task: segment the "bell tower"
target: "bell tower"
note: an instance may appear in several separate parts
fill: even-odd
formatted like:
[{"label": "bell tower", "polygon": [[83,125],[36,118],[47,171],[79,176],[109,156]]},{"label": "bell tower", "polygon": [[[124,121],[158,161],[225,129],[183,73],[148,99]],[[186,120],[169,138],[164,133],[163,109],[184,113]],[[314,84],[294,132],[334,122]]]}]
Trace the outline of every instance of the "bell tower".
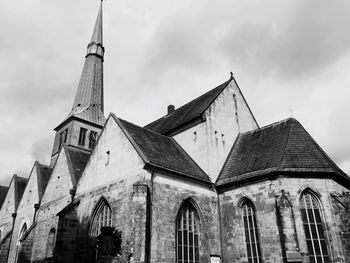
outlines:
[{"label": "bell tower", "polygon": [[92,151],[95,145],[98,136],[105,122],[104,109],[103,86],[103,68],[104,54],[105,50],[103,46],[103,33],[102,10],[102,0],[99,10],[91,40],[87,47],[87,52],[83,69],[71,111],[65,119],[54,129],[56,133],[52,153],[50,166],[54,166],[60,150],[64,144],[68,147],[72,147],[80,149],[83,151]]}]

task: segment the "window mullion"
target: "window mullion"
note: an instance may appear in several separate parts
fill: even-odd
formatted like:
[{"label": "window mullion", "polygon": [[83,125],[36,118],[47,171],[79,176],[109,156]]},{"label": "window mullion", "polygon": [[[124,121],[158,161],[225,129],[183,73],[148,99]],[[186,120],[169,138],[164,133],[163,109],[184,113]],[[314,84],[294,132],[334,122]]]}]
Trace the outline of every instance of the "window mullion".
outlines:
[{"label": "window mullion", "polygon": [[310,220],[308,214],[308,207],[306,202],[306,198],[304,194],[303,197],[303,199],[305,208],[305,212],[307,219],[308,226],[310,235],[311,242],[314,254],[315,261],[317,262],[316,253],[313,240],[313,236],[312,234]]},{"label": "window mullion", "polygon": [[[250,232],[250,225],[249,218],[248,209],[248,205],[245,206],[246,212],[247,221],[248,227],[247,225],[249,239],[249,243],[251,252],[251,256],[253,259],[253,251],[252,244],[252,240]],[[249,262],[249,259],[248,260]]]},{"label": "window mullion", "polygon": [[260,263],[259,255],[258,251],[257,236],[256,238],[257,233],[255,225],[255,221],[253,216],[253,212],[254,212],[252,207],[250,207],[251,211],[252,220],[253,226],[253,230],[254,236],[255,246],[257,258],[257,262]]},{"label": "window mullion", "polygon": [[312,202],[312,198],[310,194],[311,204],[312,204],[311,207],[314,219],[315,219],[315,223],[314,221],[315,225],[316,231],[318,243],[319,243],[319,247],[321,255],[322,263],[324,263],[323,253],[321,244],[319,234],[319,230],[317,225],[316,218],[313,205]]}]

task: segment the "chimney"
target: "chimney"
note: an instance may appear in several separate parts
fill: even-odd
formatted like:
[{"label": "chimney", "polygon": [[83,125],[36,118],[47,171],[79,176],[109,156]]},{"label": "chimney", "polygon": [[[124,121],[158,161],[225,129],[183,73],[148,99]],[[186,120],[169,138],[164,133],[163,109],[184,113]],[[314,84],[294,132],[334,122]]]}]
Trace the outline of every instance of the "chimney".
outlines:
[{"label": "chimney", "polygon": [[175,106],[173,105],[168,105],[167,111],[167,115],[168,115],[172,114],[175,110]]}]

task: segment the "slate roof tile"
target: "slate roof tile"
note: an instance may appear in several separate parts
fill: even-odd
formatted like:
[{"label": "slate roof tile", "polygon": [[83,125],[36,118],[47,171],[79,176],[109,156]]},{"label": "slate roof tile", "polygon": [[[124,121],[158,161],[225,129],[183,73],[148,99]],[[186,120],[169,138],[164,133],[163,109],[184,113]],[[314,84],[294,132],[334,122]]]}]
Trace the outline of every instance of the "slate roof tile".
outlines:
[{"label": "slate roof tile", "polygon": [[216,184],[221,185],[228,183],[236,182],[264,174],[280,171],[301,172],[328,172],[337,174],[343,177],[347,177],[327,155],[313,139],[300,123],[292,117],[291,118],[245,133],[239,135],[221,171]]},{"label": "slate roof tile", "polygon": [[[40,184],[39,184],[41,188],[40,194],[42,195],[43,194],[45,190],[52,173],[53,169],[46,165],[45,165],[38,163],[40,171]],[[41,199],[41,196],[40,197]]]},{"label": "slate roof tile", "polygon": [[161,118],[145,126],[145,128],[152,130],[160,134],[167,135],[181,127],[189,123],[202,116],[202,115],[210,105],[220,94],[227,86],[233,78],[230,79],[217,87],[191,101],[177,109],[172,113]]},{"label": "slate roof tile", "polygon": [[82,174],[86,166],[88,161],[91,154],[92,153],[90,153],[69,147],[68,150],[71,161],[72,162],[73,170],[76,181],[77,182],[79,181]]},{"label": "slate roof tile", "polygon": [[177,172],[191,177],[210,182],[209,178],[203,171],[175,141],[174,139],[168,137],[138,126],[121,119],[118,119],[141,151],[147,159],[150,164],[168,170]]},{"label": "slate roof tile", "polygon": [[0,209],[5,199],[9,188],[5,186],[1,186],[0,184]]}]

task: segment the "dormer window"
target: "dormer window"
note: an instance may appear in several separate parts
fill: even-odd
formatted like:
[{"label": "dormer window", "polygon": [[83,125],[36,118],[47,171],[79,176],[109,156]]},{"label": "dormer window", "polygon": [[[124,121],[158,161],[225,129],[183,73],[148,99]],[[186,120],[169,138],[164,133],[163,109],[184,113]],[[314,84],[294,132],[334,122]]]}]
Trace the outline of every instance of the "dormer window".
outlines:
[{"label": "dormer window", "polygon": [[87,129],[81,127],[80,129],[79,138],[78,145],[83,146],[85,146],[85,142],[86,138]]},{"label": "dormer window", "polygon": [[97,136],[97,132],[93,131],[90,131],[89,138],[89,147],[90,149],[94,148],[94,147],[96,143]]}]

